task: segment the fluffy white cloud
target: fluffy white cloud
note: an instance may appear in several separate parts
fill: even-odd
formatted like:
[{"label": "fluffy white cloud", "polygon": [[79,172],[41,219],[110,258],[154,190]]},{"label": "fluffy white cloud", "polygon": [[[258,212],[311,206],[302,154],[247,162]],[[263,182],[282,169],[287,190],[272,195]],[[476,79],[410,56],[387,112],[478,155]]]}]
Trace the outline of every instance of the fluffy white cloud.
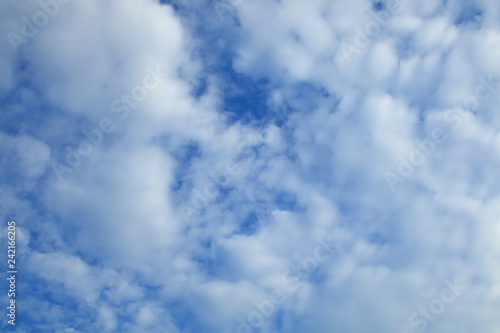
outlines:
[{"label": "fluffy white cloud", "polygon": [[[1,186],[3,218],[17,216],[26,271],[34,288],[24,300],[29,319],[20,328],[68,332],[100,331],[105,332],[236,332],[259,327],[262,332],[410,331],[424,327],[427,331],[496,332],[499,289],[497,263],[500,250],[497,240],[499,139],[498,126],[500,32],[495,2],[483,0],[469,6],[461,2],[367,1],[218,1],[214,3],[175,1],[168,5],[149,0],[99,2],[74,0],[57,6],[58,12],[16,51],[3,40],[0,87],[2,102],[8,112],[0,137],[5,175]],[[259,120],[232,114],[230,92],[247,88],[241,78],[264,83],[266,114]],[[22,34],[24,21],[15,16],[33,19],[43,8],[38,3],[8,4],[0,30]],[[468,283],[453,302],[443,303],[442,291],[457,285],[456,276]],[[258,108],[256,95],[244,108]],[[223,4],[227,10],[222,17],[217,14]],[[420,306],[430,308],[432,321]],[[443,304],[445,312],[433,307]]]}]

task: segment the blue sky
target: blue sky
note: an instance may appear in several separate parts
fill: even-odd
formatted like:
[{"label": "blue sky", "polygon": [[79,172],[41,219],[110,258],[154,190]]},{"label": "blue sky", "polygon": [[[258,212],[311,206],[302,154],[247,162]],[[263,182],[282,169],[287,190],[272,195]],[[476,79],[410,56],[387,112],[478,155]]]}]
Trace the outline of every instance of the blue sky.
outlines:
[{"label": "blue sky", "polygon": [[[17,325],[8,324],[5,314],[0,322],[1,332],[261,333],[380,332],[465,332],[497,333],[500,326],[499,236],[500,190],[500,115],[500,7],[495,0],[393,0],[381,1],[359,0],[212,0],[109,0],[48,0],[21,2],[0,0],[0,167],[0,218],[6,226],[0,236],[0,245],[7,253],[7,220],[17,221]],[[9,301],[6,268],[1,265],[0,302],[4,310]]]}]

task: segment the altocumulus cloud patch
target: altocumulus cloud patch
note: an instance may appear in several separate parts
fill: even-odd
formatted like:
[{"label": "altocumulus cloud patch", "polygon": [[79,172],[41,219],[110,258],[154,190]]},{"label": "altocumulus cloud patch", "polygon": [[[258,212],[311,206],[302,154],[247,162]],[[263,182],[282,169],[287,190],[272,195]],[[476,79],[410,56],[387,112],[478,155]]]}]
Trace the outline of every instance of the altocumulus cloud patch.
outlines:
[{"label": "altocumulus cloud patch", "polygon": [[2,275],[0,302],[4,311],[0,325],[2,332],[294,332],[498,332],[498,318],[500,178],[499,96],[500,92],[500,15],[496,1],[484,0],[471,4],[458,0],[255,1],[242,0],[184,1],[125,0],[119,1],[45,0],[15,3],[3,0],[0,15],[0,139],[1,167],[0,184]]}]

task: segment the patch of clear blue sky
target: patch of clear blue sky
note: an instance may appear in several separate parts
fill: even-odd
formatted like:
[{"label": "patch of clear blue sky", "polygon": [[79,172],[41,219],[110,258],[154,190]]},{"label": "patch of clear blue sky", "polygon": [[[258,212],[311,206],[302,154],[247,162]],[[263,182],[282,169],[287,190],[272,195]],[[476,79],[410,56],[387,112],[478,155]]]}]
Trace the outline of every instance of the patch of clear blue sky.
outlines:
[{"label": "patch of clear blue sky", "polygon": [[225,111],[229,111],[233,116],[229,118],[229,122],[239,121],[246,123],[265,118],[268,112],[267,102],[269,97],[270,85],[268,78],[255,79],[234,70],[233,63],[235,56],[234,47],[239,28],[234,21],[227,18],[219,18],[216,11],[214,2],[204,2],[197,5],[189,4],[185,8],[181,1],[173,1],[161,1],[173,6],[177,14],[188,28],[191,35],[197,42],[196,47],[193,51],[193,56],[202,63],[204,69],[197,83],[193,88],[192,93],[196,98],[205,93],[207,86],[207,80],[209,76],[216,76],[222,86],[222,107]]},{"label": "patch of clear blue sky", "polygon": [[236,10],[232,11],[224,7],[225,11],[220,17],[215,9],[217,1],[199,1],[187,2],[180,0],[162,0],[161,2],[172,6],[189,32],[196,41],[196,48],[193,52],[193,56],[202,63],[204,70],[197,83],[193,88],[192,93],[196,98],[206,92],[208,76],[213,76],[217,77],[221,86],[222,110],[230,112],[229,123],[239,121],[246,124],[264,125],[270,123],[283,127],[291,112],[310,112],[328,98],[333,109],[339,102],[323,88],[308,83],[298,82],[287,93],[286,100],[279,109],[273,109],[269,104],[270,93],[274,90],[281,88],[281,84],[278,80],[266,76],[254,77],[249,76],[235,70],[233,65],[236,55],[237,42],[241,37],[241,30],[239,26]]},{"label": "patch of clear blue sky", "polygon": [[460,13],[455,19],[454,24],[457,25],[466,25],[474,27],[478,29],[481,28],[482,24],[483,12],[472,4],[469,4],[464,7]]},{"label": "patch of clear blue sky", "polygon": [[372,4],[373,9],[376,11],[380,11],[384,9],[385,7],[385,5],[383,1],[374,1]]}]

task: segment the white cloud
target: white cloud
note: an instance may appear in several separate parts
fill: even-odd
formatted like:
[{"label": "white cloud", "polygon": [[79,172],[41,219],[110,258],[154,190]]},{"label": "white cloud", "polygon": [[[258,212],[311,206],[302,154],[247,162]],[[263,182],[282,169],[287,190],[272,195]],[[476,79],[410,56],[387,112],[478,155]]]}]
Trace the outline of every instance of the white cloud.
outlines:
[{"label": "white cloud", "polygon": [[[40,328],[53,321],[52,331],[73,332],[92,330],[134,332],[233,331],[256,310],[255,302],[270,299],[273,290],[288,288],[283,277],[312,261],[323,236],[329,235],[340,250],[305,274],[261,325],[262,332],[394,331],[407,329],[413,311],[439,297],[445,279],[461,276],[471,285],[427,330],[466,332],[473,326],[483,332],[494,332],[499,286],[495,264],[500,250],[497,240],[499,136],[497,115],[500,37],[494,1],[478,1],[480,26],[456,23],[464,9],[461,1],[405,3],[347,62],[340,45],[354,42],[375,16],[371,1],[243,1],[233,7],[238,31],[227,32],[232,21],[221,21],[214,11],[200,35],[193,17],[182,10],[200,11],[201,2],[177,1],[178,9],[152,1],[72,2],[66,4],[37,35],[19,49],[20,69],[13,49],[2,51],[0,90],[13,100],[5,107],[24,123],[16,133],[13,119],[0,134],[2,155],[7,157],[5,180],[17,179],[0,188],[8,214],[17,212],[30,276],[49,285],[56,300],[39,300],[36,292],[25,299],[32,319]],[[268,113],[287,110],[286,126],[251,127],[254,123],[231,122],[231,113],[224,110],[226,89],[237,82],[223,80],[236,75],[268,79]],[[77,151],[87,129],[98,128],[102,119],[110,118],[115,127],[60,179],[50,169],[51,161],[66,165],[67,146]],[[447,136],[392,192],[383,174],[396,169],[438,128]],[[215,66],[204,58],[203,39],[212,40],[210,28],[229,36],[234,71],[213,73]],[[111,104],[144,83],[149,67],[162,70],[162,82],[121,120]],[[1,24],[2,31],[22,29],[22,22],[11,19],[16,15],[33,15],[40,7],[19,3]],[[92,323],[84,323],[69,303],[90,298]],[[197,97],[191,92],[203,77],[208,82],[205,93]],[[196,213],[188,218],[181,211],[184,204],[195,205]],[[34,112],[48,113],[38,125]],[[45,321],[34,309],[47,313]],[[25,196],[32,190],[37,200]]]}]

